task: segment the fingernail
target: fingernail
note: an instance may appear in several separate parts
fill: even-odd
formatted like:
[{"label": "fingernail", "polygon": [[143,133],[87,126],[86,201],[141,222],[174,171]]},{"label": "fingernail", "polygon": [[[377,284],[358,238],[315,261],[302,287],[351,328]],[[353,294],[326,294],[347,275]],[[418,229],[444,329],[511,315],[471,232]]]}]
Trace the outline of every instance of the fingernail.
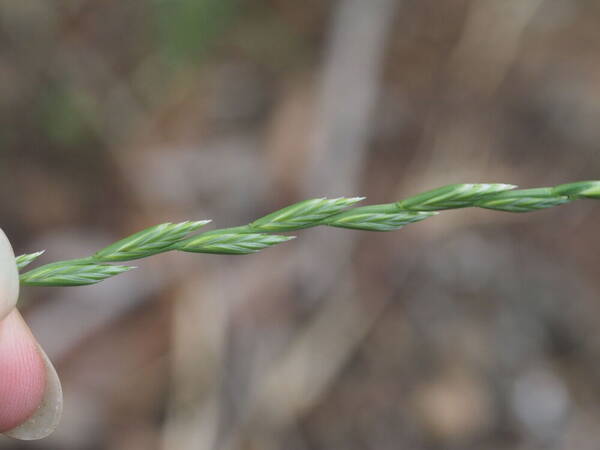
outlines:
[{"label": "fingernail", "polygon": [[16,305],[19,293],[19,277],[14,254],[12,247],[4,232],[0,228],[0,321],[5,318]]}]

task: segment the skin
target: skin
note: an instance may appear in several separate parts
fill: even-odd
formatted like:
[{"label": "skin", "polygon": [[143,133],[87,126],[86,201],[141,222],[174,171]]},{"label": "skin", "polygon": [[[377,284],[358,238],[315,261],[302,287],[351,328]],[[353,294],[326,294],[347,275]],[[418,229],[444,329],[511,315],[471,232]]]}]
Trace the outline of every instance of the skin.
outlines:
[{"label": "skin", "polygon": [[[19,439],[38,439],[50,433],[57,424],[62,406],[62,397],[59,380],[49,361],[16,308],[19,292],[19,276],[12,247],[4,233],[0,228],[0,432]],[[47,396],[50,392],[55,395]]]},{"label": "skin", "polygon": [[7,431],[21,424],[31,417],[42,402],[46,385],[46,369],[36,341],[17,310],[13,309],[0,323],[0,432]]}]

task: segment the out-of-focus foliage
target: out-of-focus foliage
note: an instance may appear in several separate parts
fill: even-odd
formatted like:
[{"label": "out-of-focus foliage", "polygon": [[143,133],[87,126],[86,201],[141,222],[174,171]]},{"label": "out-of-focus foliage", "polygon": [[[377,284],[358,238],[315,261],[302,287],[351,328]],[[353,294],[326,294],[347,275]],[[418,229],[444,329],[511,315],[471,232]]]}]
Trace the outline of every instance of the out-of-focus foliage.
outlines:
[{"label": "out-of-focus foliage", "polygon": [[201,59],[232,22],[239,8],[239,0],[153,0],[153,15],[158,28],[156,45],[162,57],[172,64],[184,62],[200,63]]}]

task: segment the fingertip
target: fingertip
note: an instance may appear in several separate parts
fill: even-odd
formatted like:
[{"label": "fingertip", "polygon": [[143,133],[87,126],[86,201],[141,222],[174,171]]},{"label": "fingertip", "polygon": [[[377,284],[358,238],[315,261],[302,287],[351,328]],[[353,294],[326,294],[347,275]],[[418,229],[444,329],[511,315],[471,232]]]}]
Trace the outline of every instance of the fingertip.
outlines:
[{"label": "fingertip", "polygon": [[4,433],[8,436],[22,440],[33,440],[45,438],[53,432],[57,427],[61,419],[63,406],[63,395],[60,380],[54,367],[42,348],[38,347],[42,357],[45,367],[46,382],[44,394],[41,403],[32,416],[18,426]]},{"label": "fingertip", "polygon": [[37,343],[18,311],[14,309],[0,324],[0,432],[10,430],[23,423],[36,412],[43,400],[46,387],[46,365]]}]

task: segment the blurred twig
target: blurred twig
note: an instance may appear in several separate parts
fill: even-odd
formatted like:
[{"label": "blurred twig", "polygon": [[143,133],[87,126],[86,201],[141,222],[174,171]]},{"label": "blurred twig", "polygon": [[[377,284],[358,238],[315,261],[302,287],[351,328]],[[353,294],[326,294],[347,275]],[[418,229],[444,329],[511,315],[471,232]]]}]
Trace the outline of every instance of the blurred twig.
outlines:
[{"label": "blurred twig", "polygon": [[[238,424],[232,423],[221,433],[222,441],[216,448],[237,449],[244,440],[259,436],[269,427],[275,433],[284,430],[317,401],[372,324],[380,309],[365,311],[353,288],[352,268],[346,264],[354,248],[354,241],[347,236],[332,239],[317,231],[313,233],[313,240],[295,258],[290,268],[299,275],[303,285],[311,288],[302,301],[311,304],[323,302],[310,322],[296,335],[291,338],[291,344],[281,358],[262,368],[255,378],[256,384],[250,388],[249,399],[245,411],[234,415],[242,421]],[[326,52],[319,97],[314,116],[314,127],[303,191],[307,196],[319,192],[334,195],[356,191],[359,185],[361,168],[371,135],[373,107],[379,91],[380,77],[387,39],[398,3],[392,0],[379,0],[367,3],[360,0],[343,0],[338,3],[334,11],[332,29]],[[319,359],[324,356],[320,351],[324,346],[329,348],[325,362]],[[323,259],[317,268],[314,262],[315,252]],[[251,430],[247,426],[249,422],[257,426]],[[323,296],[329,291],[329,300],[323,300]]]}]

